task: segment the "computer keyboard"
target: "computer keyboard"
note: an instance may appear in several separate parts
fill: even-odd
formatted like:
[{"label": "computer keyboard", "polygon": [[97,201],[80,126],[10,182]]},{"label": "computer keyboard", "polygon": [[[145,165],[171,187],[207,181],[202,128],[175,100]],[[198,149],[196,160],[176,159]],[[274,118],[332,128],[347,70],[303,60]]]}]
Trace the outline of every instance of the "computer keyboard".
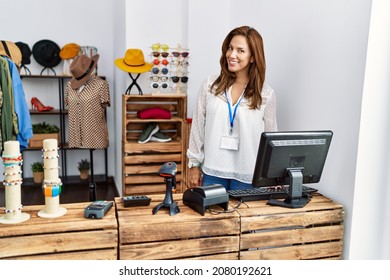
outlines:
[{"label": "computer keyboard", "polygon": [[[267,187],[262,187],[252,188],[237,190],[228,190],[229,197],[239,200],[243,202],[250,201],[262,200],[277,199],[284,199],[288,197],[288,186],[271,186]],[[305,186],[302,186],[302,195],[309,195],[314,192],[318,191],[317,189]]]}]

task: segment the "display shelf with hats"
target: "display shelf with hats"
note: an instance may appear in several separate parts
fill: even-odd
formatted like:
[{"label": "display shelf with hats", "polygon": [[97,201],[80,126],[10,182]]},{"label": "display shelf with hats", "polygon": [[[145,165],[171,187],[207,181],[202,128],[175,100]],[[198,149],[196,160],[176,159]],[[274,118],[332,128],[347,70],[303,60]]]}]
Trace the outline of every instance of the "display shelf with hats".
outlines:
[{"label": "display shelf with hats", "polygon": [[184,191],[185,145],[186,140],[185,131],[185,123],[187,112],[187,96],[184,94],[167,94],[155,96],[150,94],[138,95],[134,95],[122,94],[122,191],[123,195],[142,194],[164,193],[166,189],[165,185],[158,174],[161,165],[168,161],[175,162],[177,166],[176,185],[176,192],[180,193]]},{"label": "display shelf with hats", "polygon": [[[108,178],[108,169],[107,165],[108,157],[107,151],[108,143],[108,136],[104,138],[97,135],[94,139],[98,138],[99,143],[89,141],[87,146],[79,144],[77,134],[71,134],[70,128],[74,132],[74,124],[79,122],[73,120],[77,115],[78,109],[68,105],[69,99],[66,88],[74,88],[79,94],[89,95],[97,93],[88,86],[93,84],[98,86],[103,85],[106,90],[105,93],[108,93],[108,84],[104,76],[98,76],[96,71],[99,54],[95,54],[94,57],[90,58],[84,54],[80,55],[81,47],[74,43],[70,43],[65,45],[59,52],[60,58],[64,60],[72,60],[69,66],[69,75],[62,74],[58,75],[46,75],[40,74],[26,75],[22,75],[24,86],[28,88],[41,89],[46,89],[45,91],[38,91],[40,95],[32,98],[35,109],[30,110],[31,117],[35,120],[47,120],[51,123],[59,123],[60,134],[60,139],[58,139],[59,148],[60,174],[64,187],[79,178],[79,175],[70,176],[69,155],[84,156],[88,152],[91,163],[91,173],[90,180],[78,182],[86,185],[85,191],[90,193],[90,198],[95,195],[91,190],[91,186],[95,186],[96,183],[107,182]],[[95,116],[100,119],[105,119],[105,107],[109,104],[109,100],[102,106],[90,102],[86,105],[94,104],[95,107],[86,112],[82,115],[88,115],[89,119],[93,120]],[[47,91],[47,89],[55,89],[59,90],[55,93],[58,97],[58,103],[54,97],[50,98],[56,102],[50,106],[39,101],[40,98],[44,99],[47,95],[52,93]],[[96,158],[103,163],[104,171],[94,172],[93,158],[97,152]],[[25,153],[41,150],[42,146],[38,147],[30,147],[22,152]],[[25,185],[33,184],[31,178],[25,178]],[[104,132],[103,124],[98,124],[100,131]],[[77,61],[84,63],[79,63],[72,68],[73,63]],[[85,89],[82,94],[78,90],[79,88]],[[84,125],[84,127],[90,128],[93,125]],[[49,63],[44,66],[50,68]],[[91,115],[87,112],[92,111]],[[72,169],[77,170],[76,166]],[[86,150],[84,151],[80,153],[80,150]],[[102,115],[97,116],[98,113]]]}]

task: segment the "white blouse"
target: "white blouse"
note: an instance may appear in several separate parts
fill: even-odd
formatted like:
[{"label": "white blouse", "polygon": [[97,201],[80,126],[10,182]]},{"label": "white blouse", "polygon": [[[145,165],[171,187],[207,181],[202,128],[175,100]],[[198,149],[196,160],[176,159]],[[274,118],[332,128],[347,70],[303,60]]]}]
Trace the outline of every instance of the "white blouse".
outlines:
[{"label": "white blouse", "polygon": [[[273,89],[265,84],[262,91],[262,104],[259,109],[254,110],[250,110],[248,106],[248,102],[244,97],[238,105],[234,122],[232,135],[238,139],[238,150],[225,149],[221,148],[221,138],[229,134],[230,128],[230,120],[227,100],[225,94],[216,96],[211,91],[211,85],[218,76],[209,76],[200,89],[194,111],[191,128],[189,146],[187,153],[190,163],[201,164],[202,171],[206,174],[223,178],[232,179],[251,184],[261,135],[265,131],[277,131],[276,108],[276,98]],[[230,89],[226,94],[231,105]]]}]

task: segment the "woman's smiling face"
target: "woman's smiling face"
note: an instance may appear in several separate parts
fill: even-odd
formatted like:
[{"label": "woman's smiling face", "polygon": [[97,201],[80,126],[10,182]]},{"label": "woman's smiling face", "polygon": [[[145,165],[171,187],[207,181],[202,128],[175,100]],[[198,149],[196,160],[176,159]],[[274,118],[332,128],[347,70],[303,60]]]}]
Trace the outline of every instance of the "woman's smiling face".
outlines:
[{"label": "woman's smiling face", "polygon": [[241,35],[237,35],[232,38],[229,47],[226,53],[226,58],[228,63],[228,67],[229,71],[236,73],[241,72],[248,72],[249,66],[251,62],[251,58],[252,56],[247,42],[245,37]]}]

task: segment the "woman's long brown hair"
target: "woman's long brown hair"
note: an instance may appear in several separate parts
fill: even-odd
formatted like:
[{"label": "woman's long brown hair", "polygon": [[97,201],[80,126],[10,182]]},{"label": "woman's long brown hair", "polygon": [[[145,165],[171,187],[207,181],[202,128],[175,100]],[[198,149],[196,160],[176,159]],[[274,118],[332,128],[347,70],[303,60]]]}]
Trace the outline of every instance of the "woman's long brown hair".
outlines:
[{"label": "woman's long brown hair", "polygon": [[258,109],[262,103],[261,93],[265,79],[265,73],[266,67],[263,42],[261,35],[253,28],[248,26],[242,26],[234,29],[227,35],[222,45],[222,54],[220,60],[221,71],[219,76],[212,85],[211,88],[215,95],[223,94],[235,81],[236,77],[234,73],[229,71],[226,55],[228,48],[233,37],[237,35],[241,35],[245,37],[249,46],[249,48],[253,58],[253,63],[250,64],[249,69],[249,80],[245,90],[245,97],[249,102],[249,107],[252,109]]}]

